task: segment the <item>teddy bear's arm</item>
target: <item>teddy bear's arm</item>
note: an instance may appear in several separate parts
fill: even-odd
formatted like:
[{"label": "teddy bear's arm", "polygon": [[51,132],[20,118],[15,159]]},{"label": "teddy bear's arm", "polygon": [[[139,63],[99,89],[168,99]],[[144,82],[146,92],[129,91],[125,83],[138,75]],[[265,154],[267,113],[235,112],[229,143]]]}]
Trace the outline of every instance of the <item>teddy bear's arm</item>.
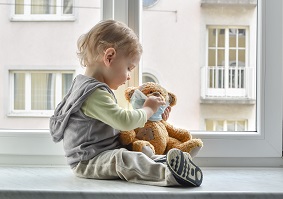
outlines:
[{"label": "teddy bear's arm", "polygon": [[162,121],[162,122],[167,130],[170,137],[172,137],[182,142],[184,142],[192,139],[192,136],[189,131],[185,130],[186,129],[177,128],[170,124],[165,121]]}]

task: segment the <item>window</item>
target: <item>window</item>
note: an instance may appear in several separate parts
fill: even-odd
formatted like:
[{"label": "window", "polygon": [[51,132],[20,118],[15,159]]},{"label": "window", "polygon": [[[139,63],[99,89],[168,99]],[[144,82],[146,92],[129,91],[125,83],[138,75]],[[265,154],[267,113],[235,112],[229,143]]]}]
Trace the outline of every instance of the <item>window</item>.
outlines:
[{"label": "window", "polygon": [[[49,165],[66,164],[62,147],[62,143],[54,145],[50,138],[47,118],[7,117],[9,98],[9,71],[23,71],[13,66],[31,65],[30,60],[37,66],[36,71],[41,70],[48,71],[46,68],[42,69],[42,65],[53,65],[52,71],[62,70],[63,66],[73,66],[77,69],[79,64],[75,54],[76,50],[75,46],[77,38],[100,20],[100,16],[122,20],[135,30],[143,41],[144,47],[144,58],[138,69],[155,66],[159,67],[153,74],[161,81],[162,85],[179,96],[183,93],[189,94],[188,98],[178,97],[178,103],[171,113],[169,122],[177,126],[189,126],[193,136],[201,138],[204,142],[204,147],[196,159],[201,166],[279,166],[283,164],[282,159],[282,53],[282,27],[283,21],[281,16],[283,4],[281,0],[259,0],[256,7],[244,7],[247,12],[252,9],[255,13],[258,9],[258,18],[252,18],[258,21],[258,29],[239,20],[244,14],[235,19],[232,24],[226,23],[227,17],[217,17],[218,12],[213,12],[209,6],[200,7],[201,0],[195,1],[185,1],[180,4],[173,1],[160,0],[150,8],[142,11],[142,1],[128,0],[99,1],[93,0],[87,7],[100,7],[100,2],[104,3],[102,16],[99,10],[89,9],[80,9],[80,20],[75,21],[78,25],[76,29],[73,23],[48,23],[48,29],[57,30],[55,35],[46,42],[47,35],[37,34],[39,29],[43,32],[47,30],[38,23],[34,26],[29,23],[1,23],[8,27],[1,29],[0,33],[1,47],[6,50],[0,50],[0,95],[3,109],[0,110],[0,164],[45,164]],[[223,112],[219,112],[222,116],[213,117],[207,113],[206,106],[210,106],[212,113],[216,114],[221,106],[230,107],[228,99],[222,100],[201,101],[201,67],[206,65],[208,49],[208,28],[223,29],[235,29],[246,30],[245,35],[247,42],[246,49],[249,62],[245,66],[257,66],[256,77],[257,86],[256,103],[243,104],[247,102],[242,100],[238,107],[232,102],[234,109],[228,110],[225,114],[243,109],[252,108],[251,113],[257,112],[254,116],[255,121],[248,120],[244,110],[241,117],[223,117]],[[225,120],[230,129],[242,128],[252,123],[257,127],[251,131],[231,131],[209,132],[205,131],[207,119],[214,121],[219,121],[218,128],[224,125]],[[183,30],[184,26],[174,22],[183,21],[181,15],[189,15],[186,25],[196,37],[189,37]],[[143,70],[134,70],[130,85],[138,85],[142,79]],[[229,9],[221,7],[221,13],[236,13],[241,5],[229,7]],[[0,6],[0,21],[7,21],[6,7]],[[178,11],[179,7],[184,7],[183,3],[195,6],[183,12]],[[218,21],[214,24],[209,14],[214,14]],[[10,37],[14,31],[22,31],[15,37]],[[164,6],[169,2],[174,4],[166,10]],[[81,7],[85,7],[85,1],[77,1]],[[196,21],[198,26],[189,26],[191,21]],[[181,46],[186,46],[186,51],[177,50]],[[187,38],[176,43],[177,37]],[[194,109],[196,104],[205,108],[201,109]],[[28,40],[37,41],[36,47]],[[177,60],[183,57],[181,64],[177,64]],[[173,75],[175,71],[179,74],[178,78]],[[122,90],[121,95],[117,95],[118,101],[120,96],[124,98]],[[170,69],[165,69],[164,65],[169,65]],[[193,72],[192,67],[200,68]],[[179,91],[173,90],[178,87],[182,87]],[[151,24],[144,24],[146,19]],[[154,14],[156,19],[160,21],[153,21]],[[258,49],[250,49],[257,45]],[[147,28],[143,25],[153,25]],[[243,33],[238,30],[238,36]],[[256,65],[251,57],[256,59]],[[156,31],[150,32],[151,27]],[[83,72],[76,70],[76,74]],[[195,104],[189,105],[192,100]],[[235,30],[230,33],[235,35]],[[205,23],[202,19],[208,19]],[[257,24],[254,20],[251,24]],[[256,31],[256,37],[252,36]],[[146,45],[152,42],[152,46]],[[166,34],[167,40],[163,39]],[[158,45],[162,47],[157,50]],[[191,60],[202,60],[197,62]],[[25,70],[36,70],[29,68]],[[148,41],[143,40],[147,37]]]},{"label": "window", "polygon": [[201,68],[201,72],[204,73],[202,80],[204,85],[202,93],[203,93],[202,99],[213,98],[232,98],[230,97],[245,99],[255,100],[255,77],[256,71],[255,66],[248,65],[249,61],[248,53],[249,54],[248,42],[249,40],[248,28],[244,27],[210,27],[209,25],[207,32],[208,32],[207,65]]},{"label": "window", "polygon": [[[277,115],[267,116],[274,105],[268,98],[266,93],[275,94],[283,90],[277,85],[273,84],[271,74],[276,76],[275,68],[281,67],[282,62],[275,57],[273,45],[282,37],[281,15],[277,17],[281,22],[270,29],[270,24],[266,25],[275,15],[267,15],[275,12],[269,9],[277,4],[279,14],[282,9],[281,2],[260,1],[246,1],[242,4],[235,1],[231,4],[227,2],[203,5],[199,3],[208,1],[196,1],[182,2],[181,5],[173,1],[161,1],[149,8],[143,8],[141,23],[143,28],[142,38],[144,51],[141,69],[150,67],[159,72],[159,78],[164,79],[163,86],[177,95],[178,100],[177,105],[173,107],[168,121],[176,126],[188,129],[192,132],[194,137],[203,138],[205,146],[199,156],[205,158],[210,157],[216,160],[216,165],[219,157],[223,162],[225,157],[233,162],[230,158],[242,158],[247,161],[246,157],[282,157],[282,139],[281,116]],[[281,57],[282,49],[281,43],[279,41],[277,57]],[[272,126],[275,117],[279,117],[277,127]],[[279,95],[278,104],[281,108],[282,99]],[[282,78],[280,69],[278,68],[278,79]],[[276,32],[277,39],[272,35]],[[274,139],[276,133],[278,140]],[[272,57],[268,58],[272,53]]]},{"label": "window", "polygon": [[10,71],[11,98],[11,110],[9,115],[12,116],[51,116],[55,106],[59,103],[70,87],[74,76],[74,71]]},{"label": "window", "polygon": [[210,119],[206,119],[206,131],[226,131],[230,132],[241,131],[239,132],[247,131],[247,120],[220,120]]},{"label": "window", "polygon": [[12,8],[12,16],[11,20],[14,21],[18,21],[24,20],[31,21],[58,20],[75,20],[74,5],[74,0],[13,0],[14,4]]},{"label": "window", "polygon": [[142,83],[151,82],[159,83],[158,79],[152,74],[150,73],[143,73],[142,78]]}]

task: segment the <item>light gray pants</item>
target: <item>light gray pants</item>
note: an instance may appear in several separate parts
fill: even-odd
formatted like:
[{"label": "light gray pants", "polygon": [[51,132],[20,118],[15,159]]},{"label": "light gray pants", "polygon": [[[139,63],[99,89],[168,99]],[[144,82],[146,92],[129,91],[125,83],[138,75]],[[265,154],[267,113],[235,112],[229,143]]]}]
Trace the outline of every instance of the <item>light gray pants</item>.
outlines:
[{"label": "light gray pants", "polygon": [[84,178],[103,179],[120,179],[135,183],[151,185],[162,186],[174,186],[179,185],[166,165],[162,163],[157,163],[153,160],[161,156],[154,156],[150,158],[141,152],[137,152],[129,151],[123,148],[120,149],[110,150],[101,153],[92,159],[88,161],[83,161],[78,164],[73,170],[76,176]]}]

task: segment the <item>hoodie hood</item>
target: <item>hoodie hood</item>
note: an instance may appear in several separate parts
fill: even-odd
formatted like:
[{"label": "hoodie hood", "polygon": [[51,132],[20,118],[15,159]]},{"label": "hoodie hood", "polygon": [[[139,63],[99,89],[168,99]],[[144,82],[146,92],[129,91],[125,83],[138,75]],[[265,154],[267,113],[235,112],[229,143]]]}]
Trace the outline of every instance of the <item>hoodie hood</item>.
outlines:
[{"label": "hoodie hood", "polygon": [[54,115],[50,118],[49,129],[50,127],[50,132],[54,142],[59,142],[63,139],[64,135],[64,131],[68,122],[70,115],[80,110],[83,103],[91,93],[93,93],[97,88],[101,88],[106,90],[113,95],[115,99],[116,99],[114,94],[107,84],[100,82],[93,78],[88,77],[83,75],[78,75],[74,80],[68,92],[61,102],[57,106],[54,112]]}]

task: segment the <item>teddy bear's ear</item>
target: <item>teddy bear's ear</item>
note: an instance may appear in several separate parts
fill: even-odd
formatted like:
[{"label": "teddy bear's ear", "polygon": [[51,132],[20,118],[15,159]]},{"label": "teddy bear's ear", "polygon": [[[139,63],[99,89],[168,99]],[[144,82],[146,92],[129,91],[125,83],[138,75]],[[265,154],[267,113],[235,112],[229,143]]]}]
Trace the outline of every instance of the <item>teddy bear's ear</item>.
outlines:
[{"label": "teddy bear's ear", "polygon": [[169,98],[169,104],[171,107],[175,105],[176,105],[177,101],[177,99],[176,95],[170,92],[168,92]]},{"label": "teddy bear's ear", "polygon": [[130,102],[130,100],[134,92],[137,88],[138,87],[128,87],[125,91],[125,97],[128,102]]}]

